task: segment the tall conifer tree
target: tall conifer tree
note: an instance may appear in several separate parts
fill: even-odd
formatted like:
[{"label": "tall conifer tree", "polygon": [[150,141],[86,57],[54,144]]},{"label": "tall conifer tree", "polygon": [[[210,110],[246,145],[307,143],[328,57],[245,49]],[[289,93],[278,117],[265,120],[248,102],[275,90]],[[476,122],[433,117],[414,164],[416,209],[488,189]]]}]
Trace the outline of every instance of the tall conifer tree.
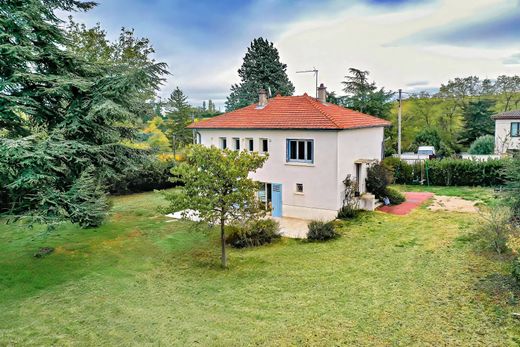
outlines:
[{"label": "tall conifer tree", "polygon": [[288,66],[280,61],[278,50],[274,47],[273,43],[261,37],[253,40],[243,60],[243,64],[238,71],[239,76],[241,80],[240,84],[235,84],[231,86],[231,92],[226,101],[226,110],[230,111],[258,102],[258,90],[264,89],[274,94],[278,93],[284,96],[292,95],[295,89],[288,77],[286,71]]}]

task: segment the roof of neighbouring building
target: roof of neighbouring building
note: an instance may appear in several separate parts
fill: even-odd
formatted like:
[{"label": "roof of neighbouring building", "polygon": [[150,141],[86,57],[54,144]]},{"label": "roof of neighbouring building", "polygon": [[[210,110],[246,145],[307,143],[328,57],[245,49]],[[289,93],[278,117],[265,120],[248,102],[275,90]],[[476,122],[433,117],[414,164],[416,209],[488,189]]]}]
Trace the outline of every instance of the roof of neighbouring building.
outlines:
[{"label": "roof of neighbouring building", "polygon": [[520,119],[520,110],[512,110],[514,111],[509,111],[493,115],[492,118],[495,119]]},{"label": "roof of neighbouring building", "polygon": [[193,123],[188,127],[194,129],[327,129],[334,130],[390,126],[391,122],[329,103],[323,103],[305,94],[301,96],[277,96],[268,100],[267,104],[262,107],[255,104],[208,119]]}]

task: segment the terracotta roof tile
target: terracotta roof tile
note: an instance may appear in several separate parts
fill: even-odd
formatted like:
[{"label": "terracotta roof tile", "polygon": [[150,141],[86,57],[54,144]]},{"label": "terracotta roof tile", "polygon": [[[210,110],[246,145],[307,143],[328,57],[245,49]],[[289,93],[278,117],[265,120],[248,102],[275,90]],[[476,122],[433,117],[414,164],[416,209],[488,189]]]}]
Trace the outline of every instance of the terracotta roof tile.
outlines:
[{"label": "terracotta roof tile", "polygon": [[320,102],[306,94],[302,96],[278,96],[271,98],[266,106],[260,108],[255,104],[218,116],[191,124],[188,128],[199,129],[221,129],[225,128],[248,129],[344,129],[391,126],[391,123],[385,120],[332,104]]}]

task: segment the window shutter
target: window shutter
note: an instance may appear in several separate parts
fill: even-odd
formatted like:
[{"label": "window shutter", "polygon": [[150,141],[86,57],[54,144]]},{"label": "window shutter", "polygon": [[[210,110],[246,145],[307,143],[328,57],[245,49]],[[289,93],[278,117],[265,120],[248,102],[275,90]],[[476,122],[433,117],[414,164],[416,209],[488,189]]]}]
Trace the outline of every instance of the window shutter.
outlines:
[{"label": "window shutter", "polygon": [[289,162],[290,156],[290,141],[288,138],[286,141],[286,162]]}]

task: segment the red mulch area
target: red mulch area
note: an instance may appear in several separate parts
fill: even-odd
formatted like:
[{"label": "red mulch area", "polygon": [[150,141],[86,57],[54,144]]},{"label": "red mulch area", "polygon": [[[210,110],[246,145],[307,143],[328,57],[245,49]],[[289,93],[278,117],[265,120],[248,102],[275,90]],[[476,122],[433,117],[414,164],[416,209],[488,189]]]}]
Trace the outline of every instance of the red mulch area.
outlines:
[{"label": "red mulch area", "polygon": [[383,206],[377,209],[383,212],[398,215],[406,215],[419,206],[427,200],[434,196],[434,193],[420,192],[407,192],[403,194],[407,197],[405,202],[401,204],[393,206]]}]

